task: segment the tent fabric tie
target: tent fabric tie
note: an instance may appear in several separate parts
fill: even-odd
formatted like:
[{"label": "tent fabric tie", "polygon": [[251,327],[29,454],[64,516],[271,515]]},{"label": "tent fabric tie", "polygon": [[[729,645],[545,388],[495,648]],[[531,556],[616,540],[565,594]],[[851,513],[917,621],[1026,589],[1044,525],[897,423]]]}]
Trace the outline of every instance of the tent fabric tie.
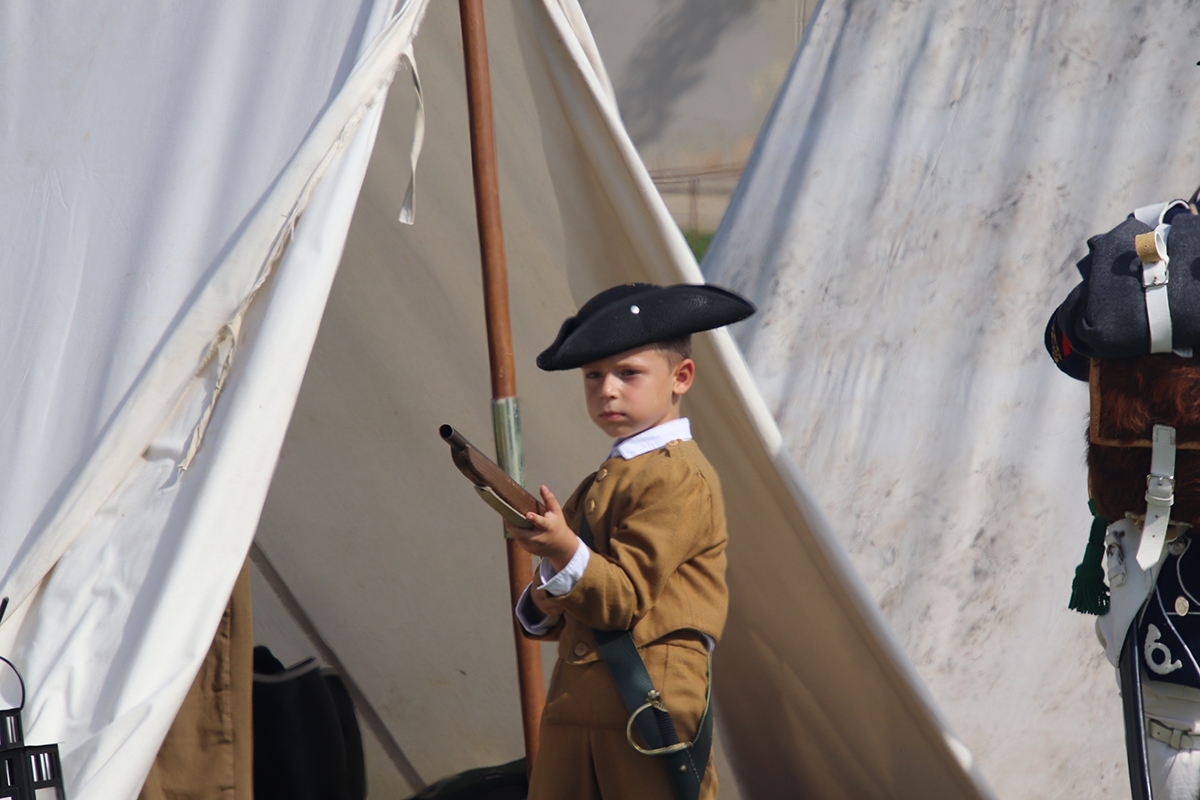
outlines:
[{"label": "tent fabric tie", "polygon": [[415,223],[415,183],[417,168],[423,146],[425,131],[425,110],[421,85],[412,43],[400,56],[400,60],[408,65],[413,81],[416,103],[412,143],[410,151],[410,178],[398,218],[399,223],[410,225]]},{"label": "tent fabric tie", "polygon": [[1093,518],[1088,541],[1082,561],[1076,568],[1069,605],[1070,609],[1084,614],[1103,616],[1109,612],[1110,604],[1109,590],[1104,581],[1104,542],[1108,521],[1098,513],[1094,499],[1089,499],[1088,505]]}]

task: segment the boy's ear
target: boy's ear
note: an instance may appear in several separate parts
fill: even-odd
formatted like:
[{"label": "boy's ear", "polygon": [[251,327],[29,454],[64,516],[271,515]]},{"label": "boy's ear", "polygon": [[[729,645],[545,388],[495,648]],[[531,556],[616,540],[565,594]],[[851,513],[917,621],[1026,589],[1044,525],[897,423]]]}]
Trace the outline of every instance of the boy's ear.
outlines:
[{"label": "boy's ear", "polygon": [[695,370],[695,362],[690,358],[684,358],[674,367],[674,378],[673,395],[680,396],[684,394],[691,388],[694,380]]}]

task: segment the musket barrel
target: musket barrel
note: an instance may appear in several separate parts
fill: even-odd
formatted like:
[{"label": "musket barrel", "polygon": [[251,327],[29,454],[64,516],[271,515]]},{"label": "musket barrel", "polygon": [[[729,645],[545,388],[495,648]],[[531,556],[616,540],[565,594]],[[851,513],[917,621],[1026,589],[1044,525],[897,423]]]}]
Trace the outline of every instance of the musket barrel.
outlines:
[{"label": "musket barrel", "polygon": [[470,448],[470,444],[460,432],[456,431],[450,424],[442,424],[439,429],[439,434],[453,449],[460,450],[464,450]]}]

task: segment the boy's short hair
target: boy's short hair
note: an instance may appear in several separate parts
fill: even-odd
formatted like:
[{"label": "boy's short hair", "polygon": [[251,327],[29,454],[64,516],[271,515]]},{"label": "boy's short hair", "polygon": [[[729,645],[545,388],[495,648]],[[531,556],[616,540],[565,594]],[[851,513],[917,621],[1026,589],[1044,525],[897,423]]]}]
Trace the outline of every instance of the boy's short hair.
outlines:
[{"label": "boy's short hair", "polygon": [[649,345],[654,349],[665,353],[669,363],[673,368],[685,359],[692,359],[692,348],[691,333],[683,336],[653,343]]}]

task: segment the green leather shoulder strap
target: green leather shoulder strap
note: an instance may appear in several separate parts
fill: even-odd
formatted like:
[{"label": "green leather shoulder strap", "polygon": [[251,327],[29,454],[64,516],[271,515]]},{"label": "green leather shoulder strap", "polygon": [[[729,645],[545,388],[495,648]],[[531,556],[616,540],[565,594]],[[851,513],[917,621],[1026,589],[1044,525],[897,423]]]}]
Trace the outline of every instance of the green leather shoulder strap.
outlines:
[{"label": "green leather shoulder strap", "polygon": [[[624,703],[631,716],[627,728],[630,744],[645,754],[661,757],[678,800],[697,800],[709,758],[712,743],[711,684],[711,652],[709,658],[709,686],[706,692],[706,705],[693,743],[682,743],[668,712],[661,701],[634,641],[630,631],[602,631],[593,629],[602,657],[608,667]],[[579,537],[594,552],[594,538],[585,514],[580,527]],[[637,747],[632,737],[632,727],[636,725],[648,748]]]}]

